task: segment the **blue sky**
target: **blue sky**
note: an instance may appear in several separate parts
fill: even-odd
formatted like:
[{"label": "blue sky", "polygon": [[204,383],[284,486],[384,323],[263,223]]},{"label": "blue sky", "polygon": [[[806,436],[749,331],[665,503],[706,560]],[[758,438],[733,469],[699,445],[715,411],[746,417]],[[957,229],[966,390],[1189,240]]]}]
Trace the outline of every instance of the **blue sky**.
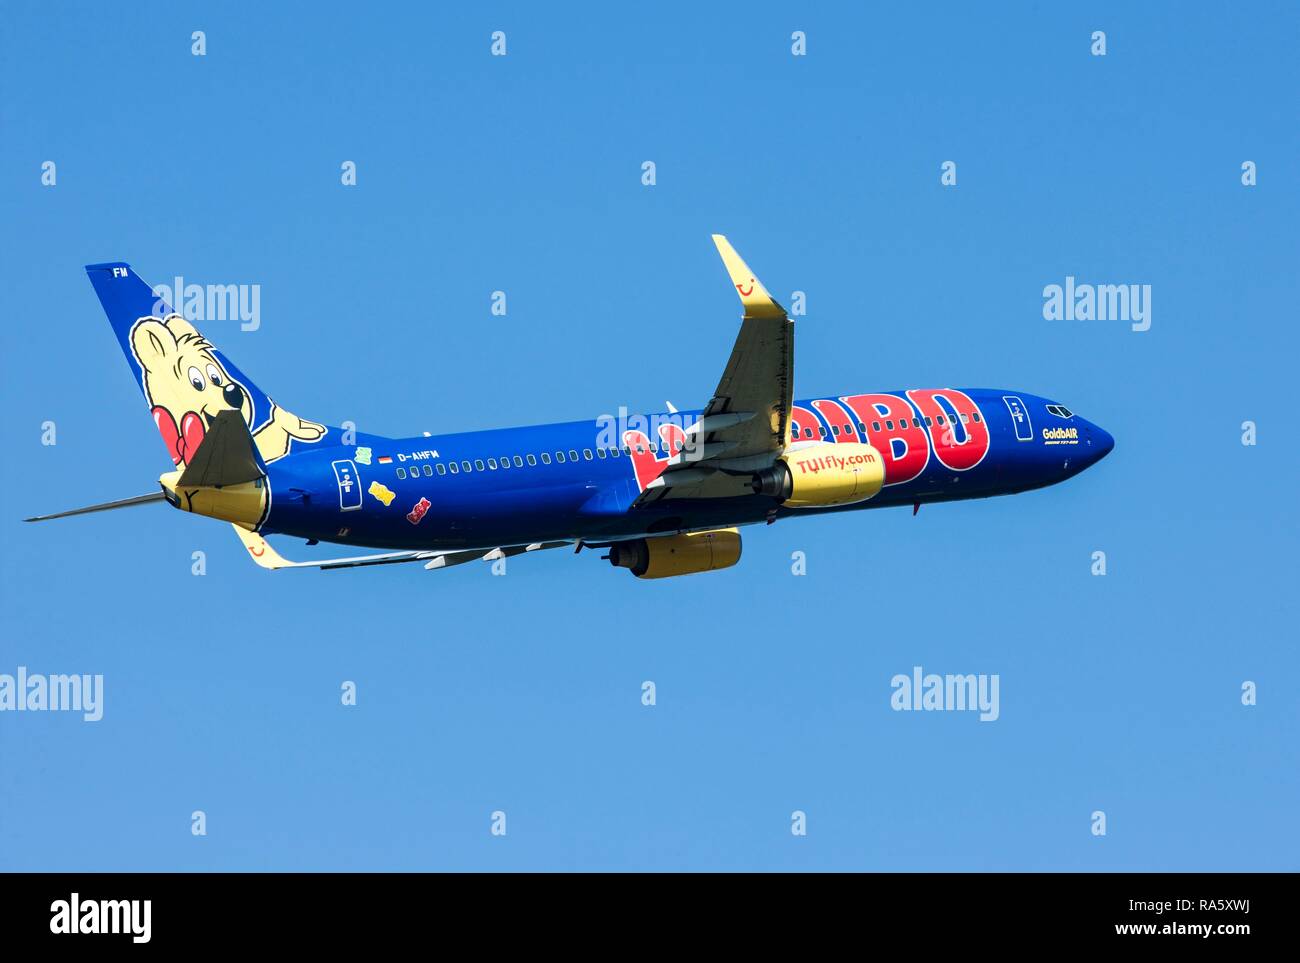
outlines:
[{"label": "blue sky", "polygon": [[[1010,5],[1004,8],[665,4],[567,13],[549,4],[389,8],[223,4],[8,4],[0,36],[0,194],[5,230],[3,433],[0,671],[104,673],[105,715],[95,724],[66,713],[0,713],[0,869],[469,869],[1292,870],[1297,869],[1296,447],[1290,435],[1300,256],[1294,5]],[[21,516],[149,491],[169,464],[81,265],[126,259],[148,280],[261,285],[261,328],[209,325],[203,331],[264,388],[303,417],[394,435],[535,423],[706,402],[730,350],[739,310],[709,238],[725,232],[778,299],[805,290],[808,314],[796,323],[798,395],[942,385],[1009,387],[1057,398],[1117,437],[1113,455],[1066,485],[1010,498],[796,521],[746,532],[742,564],[722,573],[644,584],[585,552],[513,560],[504,578],[484,567],[269,574],[251,566],[227,525],[154,507],[24,527]],[[912,669],[1000,675],[1001,718],[890,710],[890,678]],[[1043,320],[1041,290],[1065,280],[1152,285],[1152,326]],[[506,31],[507,57],[489,55],[491,31]],[[492,291],[508,293],[507,317],[489,314]],[[1107,32],[1107,56],[1089,55],[1092,31]],[[340,706],[342,681],[357,683],[358,706]],[[790,55],[792,31],[806,31],[807,56]],[[207,837],[190,834],[192,811],[207,813]],[[791,835],[791,811],[807,813],[807,836]],[[957,187],[939,184],[945,160],[957,163]],[[1258,445],[1241,445],[1244,420],[1258,423]],[[192,31],[206,31],[207,55],[191,55]],[[1258,705],[1240,704],[1245,680],[1258,684]],[[357,163],[357,186],[340,185],[345,160]],[[1091,834],[1092,811],[1106,812],[1107,836]],[[1108,574],[1091,575],[1092,552],[1107,553]],[[1258,186],[1241,185],[1245,160],[1257,163]],[[206,552],[207,575],[191,575],[192,552]],[[488,832],[495,810],[506,812],[507,835]],[[640,704],[644,680],[656,682],[657,705]]]}]

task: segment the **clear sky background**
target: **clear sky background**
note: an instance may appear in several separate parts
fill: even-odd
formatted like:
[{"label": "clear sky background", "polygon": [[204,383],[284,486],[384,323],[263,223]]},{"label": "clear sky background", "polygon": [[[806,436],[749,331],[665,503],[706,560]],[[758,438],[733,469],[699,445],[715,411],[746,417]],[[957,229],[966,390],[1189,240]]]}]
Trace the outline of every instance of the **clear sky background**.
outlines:
[{"label": "clear sky background", "polygon": [[[104,720],[54,713],[0,714],[0,867],[15,869],[573,869],[1171,870],[1300,868],[1294,389],[1300,243],[1297,11],[1292,3],[948,6],[796,4],[508,5],[17,4],[0,17],[0,218],[3,225],[0,671],[104,673]],[[203,331],[275,398],[303,417],[395,435],[536,423],[707,402],[735,336],[740,308],[708,236],[725,232],[779,300],[806,291],[808,315],[797,320],[797,395],[939,386],[1006,387],[1055,397],[1116,436],[1113,455],[1065,485],[1009,498],[801,520],[746,531],[742,564],[725,572],[645,584],[588,553],[553,552],[489,567],[268,573],[252,566],[227,525],[155,506],[27,527],[21,516],[151,491],[169,461],[83,270],[85,262],[127,259],[147,281],[261,284],[261,329],[209,323]],[[891,711],[890,678],[917,665],[935,673],[999,673],[1001,717]],[[1043,320],[1042,289],[1065,280],[1152,285],[1152,326]],[[508,56],[490,56],[491,31],[506,31]],[[490,315],[492,291],[507,292],[508,316]],[[1093,30],[1107,32],[1107,56],[1089,55]],[[358,706],[339,704],[343,680],[357,683]],[[207,56],[191,55],[191,31],[206,30]],[[957,187],[939,184],[945,160],[958,163]],[[807,56],[791,56],[792,31],[807,32]],[[192,811],[207,813],[207,837],[191,835]],[[791,835],[792,811],[807,813],[807,837]],[[489,834],[494,810],[507,813],[507,836]],[[1241,445],[1244,420],[1258,423],[1258,445]],[[1258,706],[1240,704],[1244,681],[1258,684]],[[41,446],[42,422],[57,423],[57,446]],[[1258,164],[1258,186],[1241,185],[1245,160]],[[191,575],[191,552],[206,552],[207,575]],[[1092,552],[1105,551],[1109,574],[1092,576]],[[339,183],[345,160],[359,169],[355,188]],[[643,681],[656,682],[657,706],[641,705]],[[40,184],[45,160],[57,163],[57,186]],[[1107,836],[1092,836],[1093,811],[1106,812]],[[290,557],[324,552],[280,539]]]}]

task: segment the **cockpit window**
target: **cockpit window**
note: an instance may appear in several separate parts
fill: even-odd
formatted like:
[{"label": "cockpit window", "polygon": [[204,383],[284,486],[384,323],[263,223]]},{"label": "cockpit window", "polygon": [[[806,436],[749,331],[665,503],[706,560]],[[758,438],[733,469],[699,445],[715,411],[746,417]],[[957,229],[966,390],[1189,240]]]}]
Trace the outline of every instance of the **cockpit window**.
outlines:
[{"label": "cockpit window", "polygon": [[1058,404],[1050,404],[1045,406],[1048,412],[1058,417],[1065,418],[1069,418],[1073,417],[1073,413],[1067,408]]}]

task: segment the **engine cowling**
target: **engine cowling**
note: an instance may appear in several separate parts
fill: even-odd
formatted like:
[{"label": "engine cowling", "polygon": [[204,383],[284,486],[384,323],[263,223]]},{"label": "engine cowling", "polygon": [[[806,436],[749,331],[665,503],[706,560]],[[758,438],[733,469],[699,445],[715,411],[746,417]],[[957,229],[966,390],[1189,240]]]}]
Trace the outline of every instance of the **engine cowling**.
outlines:
[{"label": "engine cowling", "polygon": [[752,483],[755,493],[775,497],[788,507],[821,507],[848,504],[869,499],[880,491],[884,480],[884,461],[879,451],[870,445],[855,443],[816,444],[783,454],[774,465],[755,474]]},{"label": "engine cowling", "polygon": [[637,578],[654,579],[711,571],[731,567],[739,561],[742,547],[740,533],[735,529],[726,529],[618,542],[611,546],[609,559],[614,566],[628,568]]}]

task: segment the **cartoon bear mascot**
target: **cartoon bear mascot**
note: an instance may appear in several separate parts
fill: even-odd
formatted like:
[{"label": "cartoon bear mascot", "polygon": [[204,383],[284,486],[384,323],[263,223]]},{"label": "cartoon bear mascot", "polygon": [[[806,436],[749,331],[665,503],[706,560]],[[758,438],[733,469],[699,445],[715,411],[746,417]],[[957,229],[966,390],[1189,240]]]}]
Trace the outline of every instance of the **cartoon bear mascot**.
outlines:
[{"label": "cartoon bear mascot", "polygon": [[185,466],[203,439],[213,419],[223,410],[239,410],[253,434],[254,441],[263,461],[270,463],[288,454],[291,441],[316,442],[327,432],[325,426],[298,418],[270,401],[269,417],[254,429],[254,406],[248,390],[230,376],[209,342],[183,317],[172,314],[163,320],[151,317],[139,318],[130,333],[131,348],[142,370],[142,386],[160,432],[176,465]]}]

